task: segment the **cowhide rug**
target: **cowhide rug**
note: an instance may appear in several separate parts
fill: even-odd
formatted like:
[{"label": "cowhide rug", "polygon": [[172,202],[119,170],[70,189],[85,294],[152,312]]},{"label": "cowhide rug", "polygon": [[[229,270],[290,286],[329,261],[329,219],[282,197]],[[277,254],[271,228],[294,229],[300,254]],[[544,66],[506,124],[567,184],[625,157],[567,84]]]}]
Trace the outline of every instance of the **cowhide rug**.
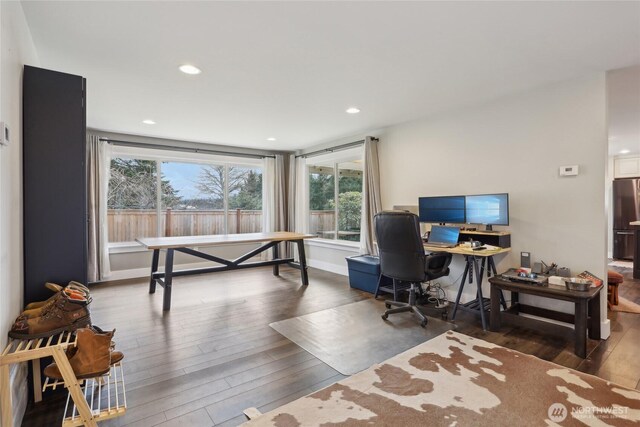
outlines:
[{"label": "cowhide rug", "polygon": [[595,377],[455,332],[449,331],[392,358],[319,391],[299,399],[247,422],[245,426],[274,426],[278,427],[309,426],[518,426],[586,425],[595,426],[618,425],[637,425],[640,420],[640,392],[622,387]]}]

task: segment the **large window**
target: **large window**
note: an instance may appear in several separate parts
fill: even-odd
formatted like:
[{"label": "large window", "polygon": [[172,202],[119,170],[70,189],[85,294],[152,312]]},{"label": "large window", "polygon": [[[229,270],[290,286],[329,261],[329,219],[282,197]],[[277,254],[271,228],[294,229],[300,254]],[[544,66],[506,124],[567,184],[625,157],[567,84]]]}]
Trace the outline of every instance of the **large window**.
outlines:
[{"label": "large window", "polygon": [[262,168],[256,165],[224,164],[207,163],[179,160],[175,161],[142,156],[114,155],[111,164],[108,197],[107,225],[110,243],[129,242],[141,237],[201,235],[262,232]]},{"label": "large window", "polygon": [[309,226],[310,232],[321,238],[354,241],[360,241],[360,230],[362,195],[362,162],[350,155],[342,159],[316,160],[308,159],[309,185],[309,201],[310,219]]}]

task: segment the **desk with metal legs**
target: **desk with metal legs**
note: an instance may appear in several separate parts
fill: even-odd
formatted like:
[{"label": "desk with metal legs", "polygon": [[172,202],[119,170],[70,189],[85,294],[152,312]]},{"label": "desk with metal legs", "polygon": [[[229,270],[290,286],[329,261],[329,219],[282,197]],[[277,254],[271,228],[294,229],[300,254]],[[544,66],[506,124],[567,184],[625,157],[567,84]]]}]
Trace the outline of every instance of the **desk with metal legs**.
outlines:
[{"label": "desk with metal legs", "polygon": [[[465,268],[462,276],[453,311],[451,316],[451,320],[455,320],[458,309],[469,311],[480,314],[483,329],[487,331],[488,323],[487,313],[490,309],[491,303],[489,298],[484,297],[482,291],[482,282],[486,271],[487,277],[497,274],[493,256],[511,251],[511,248],[499,248],[487,250],[473,250],[467,247],[459,246],[452,248],[443,248],[431,247],[425,244],[425,250],[433,252],[445,252],[464,256],[465,260]],[[464,304],[460,304],[461,296],[466,283],[472,284],[475,278],[476,285],[476,298],[473,300]],[[502,294],[500,295],[502,305],[506,310],[506,302]]]},{"label": "desk with metal legs", "polygon": [[[154,294],[157,283],[164,288],[163,301],[163,310],[170,311],[171,301],[172,281],[173,277],[266,266],[273,266],[273,275],[279,275],[279,266],[284,263],[300,270],[302,285],[308,285],[308,278],[304,243],[304,239],[312,238],[316,236],[290,232],[272,232],[270,233],[253,233],[218,235],[169,237],[153,238],[140,238],[136,240],[147,248],[153,250],[150,281],[149,293]],[[262,245],[233,260],[226,259],[199,251],[193,248],[216,246],[223,246],[229,244],[241,244],[244,243],[263,243]],[[176,251],[220,264],[220,266],[173,271],[174,255]],[[297,243],[299,260],[296,264],[293,258],[280,258],[278,244],[287,241]],[[267,261],[245,262],[251,258],[271,248],[273,249],[273,259]],[[164,272],[158,272],[160,250],[166,250],[165,267]]]}]

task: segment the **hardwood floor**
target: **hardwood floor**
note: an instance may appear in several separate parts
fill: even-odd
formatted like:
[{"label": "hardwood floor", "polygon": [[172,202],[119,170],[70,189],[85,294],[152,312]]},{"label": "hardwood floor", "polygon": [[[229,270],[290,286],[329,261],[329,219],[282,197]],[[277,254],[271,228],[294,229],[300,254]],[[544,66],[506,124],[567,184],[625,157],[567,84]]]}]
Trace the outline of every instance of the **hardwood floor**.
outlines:
[{"label": "hardwood floor", "polygon": [[[118,349],[125,353],[124,362],[128,409],[126,416],[100,423],[105,426],[235,426],[246,420],[241,410],[253,406],[265,412],[340,380],[345,377],[269,327],[269,323],[370,298],[370,294],[349,288],[348,278],[310,268],[310,285],[306,288],[301,287],[298,270],[282,268],[280,277],[272,276],[270,267],[174,279],[172,311],[162,313],[162,289],[154,295],[148,295],[146,279],[128,284],[99,285],[91,289],[94,299],[91,307],[93,322],[104,329],[117,329],[114,339]],[[612,323],[612,337],[607,341],[590,343],[591,356],[584,360],[573,355],[573,339],[538,330],[506,325],[500,333],[484,332],[473,315],[460,313],[456,321],[458,331],[611,380],[630,387],[640,387],[640,363],[635,354],[640,336],[640,315],[625,313],[608,313]],[[23,426],[59,425],[66,395],[58,393],[37,404],[30,404],[24,418]],[[621,295],[640,303],[640,281],[630,279],[630,272],[623,272],[627,278],[619,290]],[[438,311],[427,309],[427,313],[438,315]]]}]

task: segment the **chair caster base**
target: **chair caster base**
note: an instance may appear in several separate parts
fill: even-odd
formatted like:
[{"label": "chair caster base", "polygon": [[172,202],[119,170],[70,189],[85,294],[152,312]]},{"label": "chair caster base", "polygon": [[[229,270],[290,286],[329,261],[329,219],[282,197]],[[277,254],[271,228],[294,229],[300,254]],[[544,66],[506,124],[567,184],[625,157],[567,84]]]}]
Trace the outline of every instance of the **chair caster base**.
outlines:
[{"label": "chair caster base", "polygon": [[382,314],[381,317],[383,320],[387,320],[388,319],[388,315],[386,314]]},{"label": "chair caster base", "polygon": [[387,303],[385,303],[385,307],[386,309],[390,309],[391,307],[391,305]]},{"label": "chair caster base", "polygon": [[426,327],[427,323],[428,323],[426,319],[422,321],[421,320],[420,326],[424,328]]}]

